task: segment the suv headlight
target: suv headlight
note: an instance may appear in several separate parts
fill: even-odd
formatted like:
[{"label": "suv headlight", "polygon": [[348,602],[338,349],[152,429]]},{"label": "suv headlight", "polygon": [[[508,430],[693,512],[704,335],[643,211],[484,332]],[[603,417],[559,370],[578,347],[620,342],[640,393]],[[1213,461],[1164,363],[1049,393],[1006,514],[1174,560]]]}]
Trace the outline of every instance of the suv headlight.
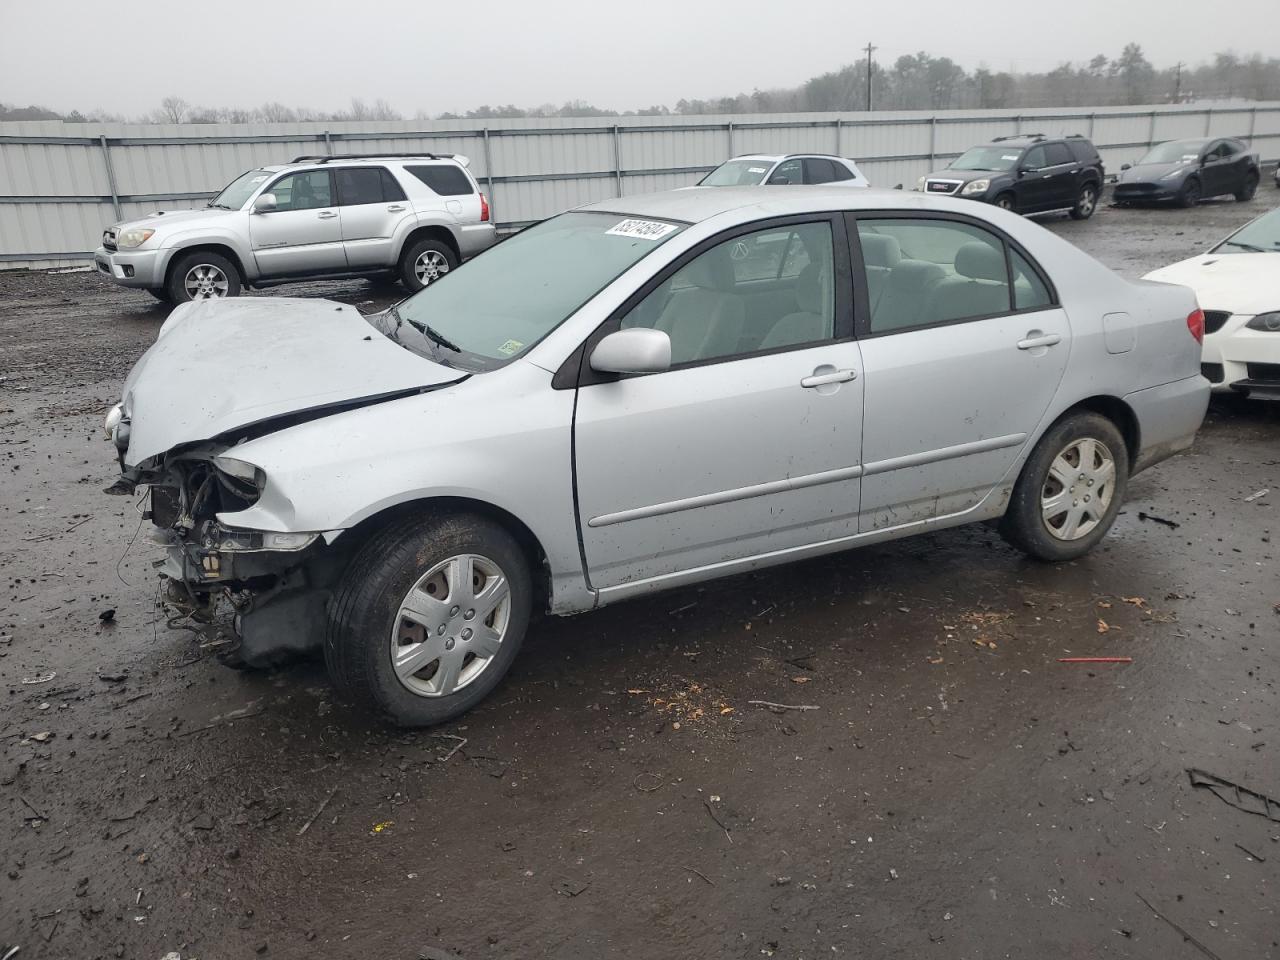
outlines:
[{"label": "suv headlight", "polygon": [[1172,180],[1180,178],[1186,173],[1188,168],[1184,167],[1178,167],[1162,176],[1160,180]]},{"label": "suv headlight", "polygon": [[1246,326],[1251,329],[1275,333],[1280,333],[1280,311],[1274,311],[1257,315],[1250,320]]},{"label": "suv headlight", "polygon": [[984,193],[989,189],[991,182],[989,178],[984,178],[971,181],[964,186],[961,191],[962,195],[968,195]]},{"label": "suv headlight", "polygon": [[118,248],[135,248],[144,243],[154,235],[155,229],[131,227],[118,231],[116,243]]}]

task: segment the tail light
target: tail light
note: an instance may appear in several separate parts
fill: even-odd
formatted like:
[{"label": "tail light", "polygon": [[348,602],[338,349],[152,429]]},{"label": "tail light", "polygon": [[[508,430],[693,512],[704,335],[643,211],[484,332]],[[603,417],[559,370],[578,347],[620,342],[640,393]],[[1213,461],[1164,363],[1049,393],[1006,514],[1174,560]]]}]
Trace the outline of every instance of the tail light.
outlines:
[{"label": "tail light", "polygon": [[481,208],[480,217],[481,222],[488,222],[490,218],[490,208],[487,199],[482,191],[479,195]]},{"label": "tail light", "polygon": [[1205,332],[1205,315],[1199,307],[1186,317],[1187,326],[1191,334],[1198,343],[1203,344]]}]

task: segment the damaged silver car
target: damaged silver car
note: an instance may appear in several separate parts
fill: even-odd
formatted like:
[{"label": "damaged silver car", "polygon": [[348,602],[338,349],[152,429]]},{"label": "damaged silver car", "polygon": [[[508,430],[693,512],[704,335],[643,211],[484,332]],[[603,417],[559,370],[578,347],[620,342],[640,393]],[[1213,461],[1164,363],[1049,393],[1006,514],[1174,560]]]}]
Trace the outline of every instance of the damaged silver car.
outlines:
[{"label": "damaged silver car", "polygon": [[654,591],[974,521],[996,520],[1008,541],[1042,561],[1078,558],[1105,536],[1122,504],[1129,476],[1191,445],[1209,397],[1198,367],[1204,318],[1185,287],[1124,280],[1039,225],[997,209],[902,192],[725,188],[605,200],[533,226],[388,311],[370,317],[331,301],[268,298],[199,302],[176,308],[135,368],[107,422],[128,488],[145,484],[175,625],[197,626],[226,661],[262,666],[295,652],[322,649],[334,682],[402,725],[434,724],[471,708],[498,684],[516,656],[534,608],[567,615]]}]

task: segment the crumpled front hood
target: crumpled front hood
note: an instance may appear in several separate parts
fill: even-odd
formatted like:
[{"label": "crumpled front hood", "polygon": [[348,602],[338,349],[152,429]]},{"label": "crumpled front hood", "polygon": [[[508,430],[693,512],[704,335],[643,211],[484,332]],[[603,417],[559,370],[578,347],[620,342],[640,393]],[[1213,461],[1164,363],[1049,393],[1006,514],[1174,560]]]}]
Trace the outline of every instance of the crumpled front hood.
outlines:
[{"label": "crumpled front hood", "polygon": [[1120,173],[1119,182],[1126,183],[1155,182],[1159,180],[1164,176],[1176,170],[1183,174],[1189,173],[1196,168],[1195,164],[1185,163],[1167,163],[1153,164],[1138,164]]},{"label": "crumpled front hood", "polygon": [[1280,310],[1280,253],[1254,253],[1243,252],[1228,254],[1205,254],[1161,268],[1146,275],[1145,279],[1185,285],[1195,291],[1199,305],[1204,309],[1228,311],[1234,314],[1255,315],[1259,313]]},{"label": "crumpled front hood", "polygon": [[354,307],[323,300],[270,297],[199,301],[177,307],[162,327],[156,343],[138,360],[123,388],[124,415],[129,422],[129,444],[124,460],[130,468],[178,446],[207,440],[279,417],[330,407],[345,408],[367,401],[464,380],[469,375],[411,353],[375,330]]}]

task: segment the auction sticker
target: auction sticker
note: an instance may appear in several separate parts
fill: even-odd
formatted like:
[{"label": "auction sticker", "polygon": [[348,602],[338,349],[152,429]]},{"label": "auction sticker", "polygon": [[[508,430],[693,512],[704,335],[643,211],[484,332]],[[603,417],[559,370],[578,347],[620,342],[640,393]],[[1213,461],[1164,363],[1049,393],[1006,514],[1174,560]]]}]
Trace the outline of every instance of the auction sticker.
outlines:
[{"label": "auction sticker", "polygon": [[651,240],[659,240],[678,228],[674,225],[660,222],[637,219],[625,219],[607,231],[605,235],[612,235]]},{"label": "auction sticker", "polygon": [[499,352],[507,356],[513,355],[523,348],[523,342],[512,339],[510,339],[498,347]]}]

